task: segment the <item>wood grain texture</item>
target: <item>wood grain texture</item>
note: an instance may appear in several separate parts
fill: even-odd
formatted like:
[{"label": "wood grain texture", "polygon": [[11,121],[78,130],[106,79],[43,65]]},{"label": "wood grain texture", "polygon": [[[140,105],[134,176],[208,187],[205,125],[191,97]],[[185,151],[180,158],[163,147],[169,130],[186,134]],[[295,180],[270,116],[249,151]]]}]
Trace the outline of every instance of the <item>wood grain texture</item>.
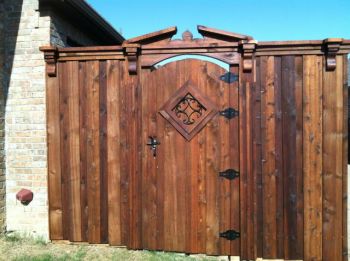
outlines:
[{"label": "wood grain texture", "polygon": [[[62,202],[61,173],[61,155],[60,151],[61,147],[60,124],[60,90],[59,77],[47,77],[46,82],[47,86],[46,88],[47,124],[47,134],[48,156],[48,188],[49,210],[49,222],[50,240],[59,240],[63,239],[63,209]],[[58,75],[62,67],[58,65]]]},{"label": "wood grain texture", "polygon": [[141,244],[141,199],[142,195],[140,193],[141,189],[140,185],[140,166],[141,162],[140,157],[140,148],[138,142],[142,141],[138,138],[140,135],[139,118],[140,114],[138,101],[138,97],[141,97],[139,79],[134,75],[129,75],[127,62],[123,64],[122,79],[122,87],[124,92],[125,105],[124,103],[125,123],[125,136],[126,134],[125,143],[125,156],[126,172],[123,178],[126,183],[122,182],[123,183],[127,199],[124,211],[127,211],[126,218],[129,218],[126,222],[128,232],[125,234],[127,246],[132,249],[139,249]]},{"label": "wood grain texture", "polygon": [[262,122],[261,113],[262,115],[261,106],[262,106],[261,99],[261,79],[265,77],[261,73],[262,69],[260,56],[256,60],[256,78],[254,88],[254,114],[253,133],[253,143],[255,147],[254,152],[254,161],[255,165],[254,170],[254,175],[256,186],[256,199],[255,212],[257,221],[256,224],[256,236],[255,240],[256,244],[256,255],[261,258],[263,254],[263,201],[262,194],[263,196],[262,188],[263,190],[262,171],[262,137],[261,126]]},{"label": "wood grain texture", "polygon": [[[282,85],[285,84],[286,80],[284,77],[286,69],[284,57],[274,57],[274,78],[273,82],[274,88],[274,106],[275,128],[275,142],[274,147],[275,166],[275,170],[276,198],[276,256],[280,258],[284,256],[284,236],[285,232],[284,221],[284,194],[284,190],[285,174],[283,170],[283,155],[284,151],[283,126],[283,112]],[[293,57],[289,57],[289,60],[293,61]]]},{"label": "wood grain texture", "polygon": [[59,63],[61,73],[59,77],[60,85],[59,100],[60,98],[60,150],[61,156],[60,158],[61,170],[65,170],[61,172],[61,191],[62,199],[63,225],[63,239],[68,240],[70,239],[70,234],[71,224],[69,211],[70,185],[70,174],[71,170],[70,165],[69,140],[69,110],[68,106],[69,102],[68,81],[67,74],[68,69],[66,63]]},{"label": "wood grain texture", "polygon": [[246,89],[246,127],[246,146],[247,160],[246,164],[247,176],[247,192],[246,196],[247,204],[247,211],[246,215],[247,221],[247,254],[249,259],[255,259],[256,255],[255,242],[254,237],[255,235],[256,217],[254,214],[254,205],[255,195],[256,191],[254,187],[254,177],[250,174],[253,173],[253,148],[252,144],[253,120],[253,94],[252,90],[253,88],[253,84],[252,73],[247,73],[243,70],[244,85]]},{"label": "wood grain texture", "polygon": [[[346,260],[347,238],[347,102],[346,56],[338,56],[336,71],[325,71],[324,58],[311,42],[309,48],[321,55],[304,55],[305,45],[289,51],[286,46],[277,45],[282,56],[263,56],[261,52],[256,58],[252,73],[242,72],[238,65],[231,64],[230,71],[240,75],[240,81],[229,84],[219,80],[225,70],[209,62],[190,59],[168,64],[159,68],[138,68],[138,75],[129,75],[125,61],[119,61],[114,57],[107,61],[92,50],[87,54],[69,53],[67,61],[58,62],[57,77],[47,78],[48,169],[50,238],[57,240],[83,241],[126,246],[131,249],[167,250],[189,253],[205,253],[213,255],[240,255],[242,259],[252,260],[258,257],[313,260]],[[190,141],[185,140],[173,126],[157,112],[188,79],[192,81],[208,97],[222,110],[227,107],[239,108],[239,116],[229,121],[217,115]],[[155,59],[179,54],[178,48],[187,48],[183,43],[173,42],[171,51],[165,48],[166,42],[142,49]],[[230,168],[240,171],[240,178],[231,181],[218,177],[218,172]],[[149,135],[157,136],[161,143],[155,160],[147,144]],[[240,231],[240,239],[230,242],[218,237],[219,233],[229,229]],[[225,45],[221,54],[236,50],[238,45]],[[205,47],[197,44],[198,51],[205,52]],[[266,51],[276,53],[272,44]]]},{"label": "wood grain texture", "polygon": [[290,250],[290,258],[303,259],[304,255],[304,239],[304,203],[303,176],[303,97],[303,56],[296,56],[294,64],[295,64],[295,89],[296,131],[296,147],[295,151],[296,155],[296,166],[295,164],[296,172],[296,200],[297,214],[297,223],[295,245],[296,243],[295,252]]},{"label": "wood grain texture", "polygon": [[122,244],[121,235],[121,207],[120,182],[121,178],[120,159],[121,150],[120,141],[120,109],[119,105],[120,99],[120,73],[119,69],[120,63],[119,61],[107,61],[107,139],[107,159],[108,169],[107,171],[108,179],[108,240],[109,244],[117,246]]},{"label": "wood grain texture", "polygon": [[[232,105],[238,105],[238,96],[237,83],[235,83],[236,89],[231,89],[229,84],[219,80],[220,76],[224,74],[224,70],[216,65],[206,62],[194,60],[188,60],[168,64],[152,72],[145,72],[142,81],[142,108],[143,172],[148,174],[142,176],[142,248],[153,249],[161,249],[191,253],[226,254],[238,253],[231,250],[237,251],[239,244],[232,247],[230,242],[219,238],[219,232],[231,229],[231,219],[240,215],[237,206],[231,214],[230,207],[238,205],[239,195],[231,196],[231,181],[218,177],[218,173],[229,168],[239,169],[237,159],[235,165],[231,165],[230,133],[233,133],[233,149],[238,152],[238,132],[229,129],[238,125],[237,119],[229,121],[222,117],[216,116],[189,142],[158,112],[165,102],[180,88],[189,80],[217,105],[221,109],[229,107],[231,94]],[[157,155],[155,159],[150,148],[146,145],[149,136],[156,136],[161,143],[157,148]],[[232,223],[238,225],[239,219],[234,219]]]},{"label": "wood grain texture", "polygon": [[66,83],[68,102],[68,117],[69,125],[68,134],[69,152],[70,152],[69,156],[66,160],[70,161],[70,176],[68,177],[69,183],[69,215],[69,219],[71,223],[69,239],[72,241],[82,241],[81,218],[81,208],[76,206],[81,206],[80,189],[80,147],[79,112],[79,88],[76,87],[79,86],[78,78],[79,65],[77,61],[76,61],[66,63],[67,71],[67,78],[69,79]]},{"label": "wood grain texture", "polygon": [[323,98],[323,162],[323,173],[322,177],[323,187],[323,213],[322,220],[323,226],[322,230],[323,249],[323,260],[342,260],[342,201],[343,153],[343,126],[344,122],[343,109],[343,61],[341,56],[337,56],[337,68],[333,71],[323,70],[323,93],[326,94]]},{"label": "wood grain texture", "polygon": [[89,243],[101,243],[101,194],[100,159],[100,142],[99,119],[99,66],[99,62],[87,62],[87,72],[88,78],[87,83],[87,100],[88,104],[87,113],[87,166],[88,206],[88,239]]},{"label": "wood grain texture", "polygon": [[122,245],[128,245],[129,239],[129,231],[130,223],[129,219],[130,215],[129,198],[129,180],[128,165],[129,159],[128,157],[130,149],[129,141],[128,136],[129,131],[128,120],[128,113],[127,109],[128,103],[127,94],[129,86],[125,84],[127,72],[125,62],[121,62],[119,67],[120,73],[120,100],[119,104],[120,116],[120,143],[121,147],[120,162],[121,162],[120,169],[120,185],[121,223],[121,239]]},{"label": "wood grain texture", "polygon": [[246,105],[247,107],[246,79],[243,75],[243,70],[241,65],[240,68],[240,74],[241,76],[239,82],[239,110],[240,114],[239,119],[239,154],[240,176],[240,233],[240,255],[242,259],[248,259],[247,236],[247,203],[247,187],[248,185],[247,170],[247,114]]},{"label": "wood grain texture", "polygon": [[263,221],[264,225],[263,230],[263,258],[272,258],[277,256],[277,223],[276,214],[277,198],[276,169],[275,152],[276,154],[276,142],[275,138],[276,124],[275,98],[274,79],[275,74],[274,67],[274,57],[261,57],[262,65],[266,71],[264,75],[265,77],[262,86],[262,134],[264,137],[262,143],[262,158],[263,163],[262,167],[263,187]]},{"label": "wood grain texture", "polygon": [[82,218],[81,219],[82,241],[87,242],[88,240],[88,205],[87,198],[88,194],[87,181],[87,128],[87,91],[86,81],[87,83],[86,70],[86,62],[79,62],[79,86],[78,84],[79,92],[79,123],[80,131],[79,135],[80,143],[80,184],[81,214]]},{"label": "wood grain texture", "polygon": [[304,68],[303,69],[303,128],[303,147],[304,145],[303,162],[304,196],[304,259],[309,260],[322,260],[322,168],[323,164],[322,157],[322,149],[323,142],[322,137],[323,133],[322,110],[323,103],[322,100],[322,56],[310,56],[306,55],[303,59]]},{"label": "wood grain texture", "polygon": [[[240,179],[236,179],[231,181],[230,182],[230,190],[231,196],[230,211],[231,229],[238,231],[240,231]],[[229,121],[230,127],[229,125],[230,131],[229,136],[230,144],[230,148],[229,157],[230,167],[236,170],[240,170],[239,147],[239,131],[232,131],[239,129],[239,118]],[[229,106],[233,108],[239,108],[239,81],[230,84],[229,89]],[[240,249],[240,240],[231,241],[231,255],[239,255]],[[230,71],[235,74],[239,75],[240,71],[239,66],[231,66]]]},{"label": "wood grain texture", "polygon": [[347,230],[348,222],[347,206],[348,200],[348,161],[349,157],[348,146],[349,143],[348,138],[348,114],[349,113],[348,108],[348,80],[349,82],[348,75],[348,68],[349,64],[347,55],[344,55],[343,58],[343,159],[342,164],[343,168],[342,175],[342,199],[343,203],[342,210],[342,248],[343,260],[348,260],[348,228]]},{"label": "wood grain texture", "polygon": [[297,147],[296,142],[297,121],[296,108],[296,84],[295,61],[295,56],[286,56],[282,58],[282,73],[281,77],[282,81],[282,116],[283,154],[282,158],[283,164],[283,182],[282,186],[284,190],[283,210],[284,230],[283,240],[284,252],[281,256],[283,256],[287,259],[292,259],[296,258],[295,256],[297,244],[297,200],[296,202],[297,194],[297,168],[295,168],[297,158],[296,151]]},{"label": "wood grain texture", "polygon": [[99,137],[100,141],[99,145],[100,161],[100,203],[101,207],[100,211],[101,221],[101,243],[108,243],[108,175],[107,152],[108,148],[107,129],[107,69],[107,61],[100,61],[99,64],[99,133]]}]

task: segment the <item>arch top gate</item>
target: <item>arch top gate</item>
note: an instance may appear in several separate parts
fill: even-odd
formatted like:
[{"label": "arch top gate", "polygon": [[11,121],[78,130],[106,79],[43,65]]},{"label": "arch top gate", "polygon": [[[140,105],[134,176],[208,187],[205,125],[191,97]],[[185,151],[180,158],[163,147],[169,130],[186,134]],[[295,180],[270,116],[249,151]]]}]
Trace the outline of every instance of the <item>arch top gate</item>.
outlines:
[{"label": "arch top gate", "polygon": [[[346,70],[350,41],[336,38],[313,41],[258,42],[249,36],[198,26],[198,31],[204,38],[194,39],[189,31],[184,32],[181,39],[172,39],[178,29],[174,27],[127,40],[121,46],[67,48],[42,47],[46,63],[47,81],[48,166],[50,239],[55,240],[123,245],[131,249],[143,249],[236,256],[250,260],[258,257],[313,260],[343,260],[347,245],[346,227],[347,221],[346,210],[347,108]],[[206,59],[193,59],[193,55],[206,56]],[[227,70],[217,64],[226,64]]]}]

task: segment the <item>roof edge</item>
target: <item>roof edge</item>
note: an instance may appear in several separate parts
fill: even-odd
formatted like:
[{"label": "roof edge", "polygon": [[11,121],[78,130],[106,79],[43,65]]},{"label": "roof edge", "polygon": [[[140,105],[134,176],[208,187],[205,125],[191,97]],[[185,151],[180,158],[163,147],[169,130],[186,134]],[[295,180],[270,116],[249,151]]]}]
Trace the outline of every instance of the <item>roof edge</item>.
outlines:
[{"label": "roof edge", "polygon": [[122,43],[125,39],[108,21],[104,18],[89,4],[84,0],[83,1],[79,0],[64,0],[71,4],[84,14],[98,23],[99,27],[100,26],[108,32],[117,40]]},{"label": "roof edge", "polygon": [[39,0],[43,3],[45,3],[49,5],[52,4],[60,4],[65,3],[69,5],[84,16],[89,20],[95,24],[104,31],[106,32],[119,43],[124,43],[125,39],[108,21],[104,18],[88,3],[84,0]]}]

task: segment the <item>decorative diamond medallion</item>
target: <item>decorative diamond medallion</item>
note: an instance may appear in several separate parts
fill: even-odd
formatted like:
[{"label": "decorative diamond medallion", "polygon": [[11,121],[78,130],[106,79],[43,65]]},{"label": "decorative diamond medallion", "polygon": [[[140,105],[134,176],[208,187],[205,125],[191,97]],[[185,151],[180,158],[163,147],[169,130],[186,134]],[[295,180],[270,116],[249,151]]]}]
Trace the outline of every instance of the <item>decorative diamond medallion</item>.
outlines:
[{"label": "decorative diamond medallion", "polygon": [[217,112],[216,106],[211,102],[209,98],[205,95],[188,80],[181,88],[176,91],[173,95],[164,105],[159,112],[166,119],[179,131],[181,135],[189,141],[208,123]]}]

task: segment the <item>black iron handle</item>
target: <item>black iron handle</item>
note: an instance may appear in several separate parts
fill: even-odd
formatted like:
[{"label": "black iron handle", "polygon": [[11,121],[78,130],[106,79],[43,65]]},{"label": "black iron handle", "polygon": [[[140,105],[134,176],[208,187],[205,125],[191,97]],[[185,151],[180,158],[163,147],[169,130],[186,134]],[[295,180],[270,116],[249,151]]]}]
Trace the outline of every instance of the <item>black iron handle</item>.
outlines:
[{"label": "black iron handle", "polygon": [[145,145],[149,146],[153,153],[153,154],[154,159],[157,155],[157,146],[161,144],[157,139],[157,137],[155,136],[149,136],[149,142]]}]

